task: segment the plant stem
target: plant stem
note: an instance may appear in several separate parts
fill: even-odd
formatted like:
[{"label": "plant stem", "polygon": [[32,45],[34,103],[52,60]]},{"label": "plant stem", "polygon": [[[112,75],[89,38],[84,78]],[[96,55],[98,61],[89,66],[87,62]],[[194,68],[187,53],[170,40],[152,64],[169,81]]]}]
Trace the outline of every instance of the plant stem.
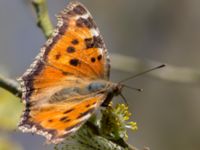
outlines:
[{"label": "plant stem", "polygon": [[41,29],[47,39],[50,35],[51,35],[53,30],[53,26],[50,20],[49,14],[47,10],[48,10],[46,0],[33,0],[32,3],[33,6],[36,12],[37,18],[37,24],[40,29]]},{"label": "plant stem", "polygon": [[21,93],[20,87],[18,83],[19,82],[17,82],[14,80],[4,77],[0,75],[0,87],[4,89],[17,96],[17,97],[21,97],[22,91]]}]

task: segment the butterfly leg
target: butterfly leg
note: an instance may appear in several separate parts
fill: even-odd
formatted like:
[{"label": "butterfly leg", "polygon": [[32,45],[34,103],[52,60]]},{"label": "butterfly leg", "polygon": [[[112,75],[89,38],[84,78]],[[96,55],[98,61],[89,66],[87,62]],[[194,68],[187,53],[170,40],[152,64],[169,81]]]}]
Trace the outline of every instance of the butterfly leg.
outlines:
[{"label": "butterfly leg", "polygon": [[[102,104],[100,105],[103,107],[108,107],[114,96],[114,94],[112,93],[108,93],[107,97],[106,98]],[[120,92],[119,96],[120,95],[124,101],[127,106],[128,104],[126,99]]]},{"label": "butterfly leg", "polygon": [[103,107],[108,107],[110,103],[112,100],[112,98],[115,96],[111,93],[109,93],[104,101],[101,105]]}]

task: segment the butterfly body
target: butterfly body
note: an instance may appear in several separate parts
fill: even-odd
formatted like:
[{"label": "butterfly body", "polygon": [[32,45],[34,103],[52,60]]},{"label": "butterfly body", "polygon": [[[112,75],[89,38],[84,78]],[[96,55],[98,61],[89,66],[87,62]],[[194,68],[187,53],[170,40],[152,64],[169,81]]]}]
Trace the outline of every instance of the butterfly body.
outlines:
[{"label": "butterfly body", "polygon": [[120,84],[114,83],[109,81],[109,74],[110,70],[109,57],[105,45],[97,27],[88,10],[79,2],[71,2],[58,16],[58,22],[57,27],[51,37],[47,41],[30,67],[22,76],[19,80],[22,87],[22,100],[26,106],[18,128],[24,132],[30,132],[45,136],[48,142],[57,144],[63,141],[65,137],[73,133],[79,129],[101,105],[106,105],[109,103],[113,96],[120,94],[122,87]]},{"label": "butterfly body", "polygon": [[[60,89],[54,93],[50,93],[48,101],[50,103],[56,103],[64,101],[75,101],[73,100],[78,98],[76,97],[81,97],[93,94],[93,95],[100,94],[104,94],[105,96],[105,100],[108,99],[109,99],[109,103],[114,95],[115,97],[121,93],[122,85],[115,83],[103,80],[98,80],[94,81],[86,82],[81,87],[79,82],[79,86],[75,87],[64,87]],[[42,101],[46,102],[45,100]],[[41,103],[40,104],[41,106]]]}]

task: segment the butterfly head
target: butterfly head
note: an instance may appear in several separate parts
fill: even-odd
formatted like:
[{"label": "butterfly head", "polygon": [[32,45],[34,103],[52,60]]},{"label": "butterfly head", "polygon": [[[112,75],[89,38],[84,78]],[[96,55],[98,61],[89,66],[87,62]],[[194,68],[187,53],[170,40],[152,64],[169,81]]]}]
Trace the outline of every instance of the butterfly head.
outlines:
[{"label": "butterfly head", "polygon": [[114,93],[115,96],[120,95],[122,91],[123,87],[123,85],[119,83],[111,83],[111,87],[112,93]]}]

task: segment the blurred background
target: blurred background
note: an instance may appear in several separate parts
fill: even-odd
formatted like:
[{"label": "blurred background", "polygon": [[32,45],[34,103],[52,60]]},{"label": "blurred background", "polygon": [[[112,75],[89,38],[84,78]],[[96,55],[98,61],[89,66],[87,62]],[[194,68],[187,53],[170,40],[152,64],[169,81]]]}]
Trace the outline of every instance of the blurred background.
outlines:
[{"label": "blurred background", "polygon": [[[160,62],[155,64],[155,66],[163,63],[177,67],[177,73],[179,68],[188,68],[192,71],[197,72],[200,68],[200,9],[200,1],[194,0],[111,0],[81,0],[90,11],[99,27],[111,56],[117,54],[124,56],[130,56],[145,62],[151,61]],[[152,150],[200,150],[200,107],[199,76],[195,76],[196,82],[182,82],[174,80],[172,81],[152,76],[147,74],[136,79],[129,81],[128,85],[144,89],[144,92],[140,93],[126,89],[123,93],[128,101],[130,111],[134,114],[132,119],[137,122],[139,128],[138,131],[129,133],[129,142],[141,150],[146,145]],[[4,0],[0,0],[0,73],[5,76],[10,77],[14,79],[22,75],[31,63],[45,41],[44,35],[36,25],[36,20],[35,13],[31,5],[30,0],[18,0],[12,1]],[[53,149],[53,146],[44,144],[44,138],[40,136],[22,133],[15,129],[23,107],[19,100],[3,89],[0,89],[0,150],[48,150]],[[67,5],[67,0],[48,0],[48,4],[51,18],[55,25],[56,21],[55,15]],[[111,73],[111,81],[117,81],[133,74],[112,68]],[[168,67],[155,71],[164,74]],[[137,73],[133,65],[128,68],[131,72]],[[185,76],[184,72],[180,74],[177,79]]]}]

